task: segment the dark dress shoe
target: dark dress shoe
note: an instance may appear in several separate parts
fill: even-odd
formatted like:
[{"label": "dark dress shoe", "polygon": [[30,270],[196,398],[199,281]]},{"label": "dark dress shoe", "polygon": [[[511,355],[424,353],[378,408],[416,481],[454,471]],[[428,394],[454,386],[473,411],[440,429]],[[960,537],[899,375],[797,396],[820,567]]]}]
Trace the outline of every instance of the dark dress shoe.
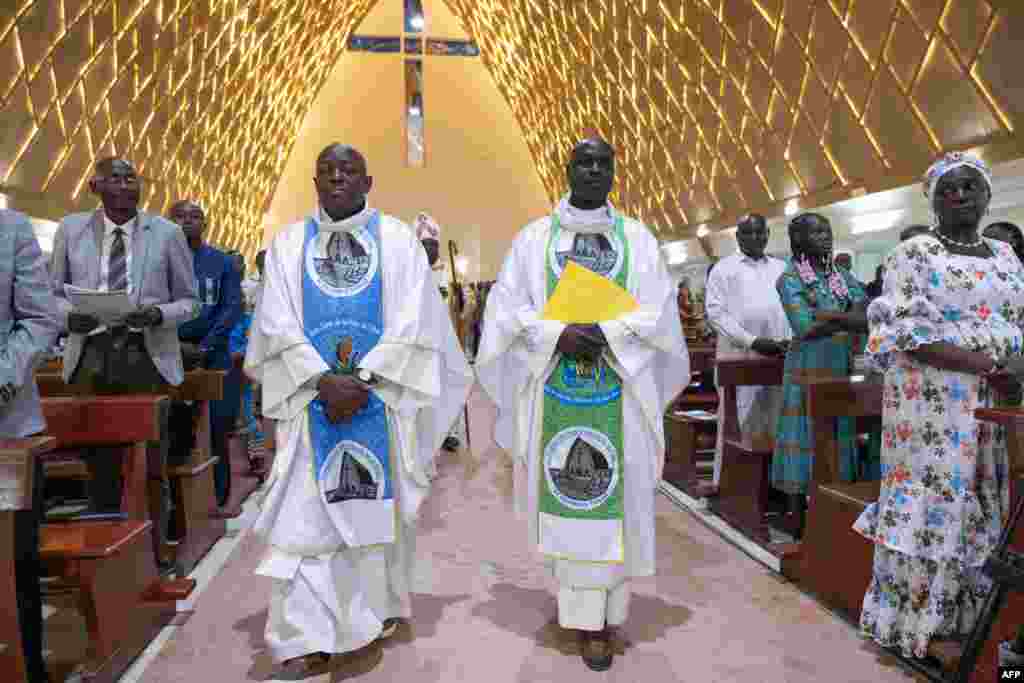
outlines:
[{"label": "dark dress shoe", "polygon": [[611,667],[613,659],[612,643],[609,632],[605,630],[593,632],[585,632],[583,641],[582,656],[584,662],[591,670],[599,672],[607,671]]}]

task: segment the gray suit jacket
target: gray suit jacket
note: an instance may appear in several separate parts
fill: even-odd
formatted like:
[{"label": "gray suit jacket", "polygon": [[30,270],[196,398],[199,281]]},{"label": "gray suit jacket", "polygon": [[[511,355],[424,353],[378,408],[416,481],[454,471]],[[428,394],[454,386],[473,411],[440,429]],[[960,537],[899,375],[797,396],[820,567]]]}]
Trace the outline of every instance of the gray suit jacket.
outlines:
[{"label": "gray suit jacket", "polygon": [[[179,226],[163,218],[139,211],[138,222],[132,234],[131,296],[140,307],[154,305],[161,310],[163,317],[162,325],[144,330],[146,347],[157,369],[170,385],[182,384],[184,374],[178,336],[178,326],[196,316],[200,308],[193,267],[193,255]],[[65,328],[72,307],[64,292],[65,282],[80,287],[96,289],[100,286],[102,244],[105,228],[102,209],[91,212],[68,215],[61,221],[55,236],[51,267],[53,288],[62,315],[60,319]],[[80,360],[85,335],[69,334],[64,359],[64,379],[69,382]]]},{"label": "gray suit jacket", "polygon": [[43,431],[45,427],[34,372],[37,364],[54,343],[61,328],[56,301],[50,292],[45,256],[41,250],[31,224],[25,216],[14,211],[0,210],[0,386],[10,386],[15,392],[11,402],[0,407],[0,438],[22,437]]}]

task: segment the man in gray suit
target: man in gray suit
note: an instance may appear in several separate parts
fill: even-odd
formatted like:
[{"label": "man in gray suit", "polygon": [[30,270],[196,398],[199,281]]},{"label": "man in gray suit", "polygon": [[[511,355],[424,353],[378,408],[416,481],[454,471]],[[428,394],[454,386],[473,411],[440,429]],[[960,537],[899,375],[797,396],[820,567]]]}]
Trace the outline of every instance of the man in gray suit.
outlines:
[{"label": "man in gray suit", "polygon": [[[35,366],[55,341],[61,326],[58,320],[56,303],[49,289],[46,262],[28,219],[23,214],[0,209],[0,439],[30,436],[44,431],[45,426],[34,376]],[[33,509],[15,512],[14,530],[17,601],[28,679],[32,683],[48,681],[42,654],[42,610],[39,583],[39,525],[43,515],[42,466],[39,460],[35,463]]]},{"label": "man in gray suit", "polygon": [[[200,310],[191,252],[179,227],[165,218],[139,211],[140,179],[131,163],[121,158],[107,158],[97,163],[89,189],[102,200],[102,208],[92,212],[73,214],[63,219],[56,233],[51,268],[54,292],[69,334],[64,357],[64,378],[77,392],[87,395],[138,393],[160,393],[168,385],[180,385],[184,376],[177,331],[180,324],[194,317]],[[65,293],[65,284],[103,291],[126,290],[137,307],[120,325],[102,326],[96,317],[74,310]],[[90,490],[94,512],[105,513],[119,511],[122,487],[119,452],[109,449],[94,449],[87,459],[91,475]]]}]

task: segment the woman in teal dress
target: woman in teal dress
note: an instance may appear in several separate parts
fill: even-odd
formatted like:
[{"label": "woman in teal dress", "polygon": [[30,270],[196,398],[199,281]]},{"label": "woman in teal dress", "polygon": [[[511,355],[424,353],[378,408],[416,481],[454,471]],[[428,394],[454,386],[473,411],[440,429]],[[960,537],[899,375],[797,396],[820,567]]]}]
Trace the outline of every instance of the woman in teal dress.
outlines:
[{"label": "woman in teal dress", "polygon": [[[771,485],[789,496],[791,511],[796,515],[798,535],[802,534],[804,513],[814,457],[814,440],[812,426],[807,414],[804,388],[796,381],[804,378],[845,377],[851,374],[854,335],[868,331],[863,308],[866,296],[861,284],[847,271],[832,265],[832,229],[826,217],[813,213],[805,213],[795,217],[789,225],[792,259],[776,285],[793,332],[793,341],[786,356],[783,381],[783,405],[776,432],[771,471]],[[854,418],[843,418],[838,421],[837,441],[839,446],[840,476],[845,482],[857,478],[857,453]],[[820,314],[828,314],[828,320],[822,320]]]}]

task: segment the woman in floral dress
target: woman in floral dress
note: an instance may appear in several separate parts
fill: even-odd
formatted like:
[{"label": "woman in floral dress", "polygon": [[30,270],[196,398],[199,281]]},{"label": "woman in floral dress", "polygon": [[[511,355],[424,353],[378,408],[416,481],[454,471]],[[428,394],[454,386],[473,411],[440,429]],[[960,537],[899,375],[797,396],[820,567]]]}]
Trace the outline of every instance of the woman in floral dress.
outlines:
[{"label": "woman in floral dress", "polygon": [[1020,384],[1002,363],[1020,356],[1022,344],[1021,320],[1024,313],[1024,272],[1012,249],[1003,242],[980,237],[977,229],[992,196],[988,167],[973,157],[957,154],[944,156],[925,176],[925,191],[937,219],[937,228],[899,244],[888,257],[882,295],[869,306],[869,359],[884,371],[882,483],[879,501],[867,508],[853,528],[875,543],[873,577],[865,596],[861,618],[862,634],[909,657],[926,658],[931,640],[955,639],[970,632],[989,589],[980,569],[997,542],[1008,505],[1006,433],[1001,427],[974,419],[974,409],[1019,399]]},{"label": "woman in floral dress", "polygon": [[[802,378],[849,377],[852,363],[852,333],[866,331],[866,323],[862,307],[866,295],[860,283],[848,271],[832,266],[832,231],[828,219],[814,212],[795,216],[789,227],[793,259],[777,281],[777,288],[793,332],[793,341],[786,356],[783,381],[783,407],[777,425],[771,471],[771,485],[789,495],[791,509],[797,516],[797,535],[802,534],[803,518],[813,461],[814,441],[812,426],[806,410],[803,386],[796,382]],[[854,419],[842,417],[839,421],[837,439],[839,447],[840,475],[845,482],[856,479],[857,459]],[[830,320],[819,319],[826,313]]]}]

